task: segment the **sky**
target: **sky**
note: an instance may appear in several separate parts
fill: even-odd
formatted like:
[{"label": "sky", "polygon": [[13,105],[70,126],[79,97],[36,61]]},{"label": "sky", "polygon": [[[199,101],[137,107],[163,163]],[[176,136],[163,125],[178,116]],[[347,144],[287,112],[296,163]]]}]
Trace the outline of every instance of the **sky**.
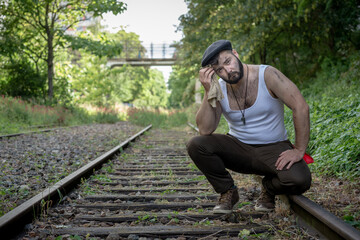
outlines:
[{"label": "sky", "polygon": [[[127,5],[127,10],[119,15],[115,16],[112,14],[106,14],[101,24],[107,26],[106,29],[111,32],[116,32],[123,27],[128,32],[133,32],[139,35],[139,39],[145,47],[150,45],[150,43],[156,44],[171,43],[178,41],[182,38],[182,32],[176,32],[177,27],[180,23],[178,19],[181,15],[187,13],[187,7],[184,0],[123,0]],[[171,71],[171,67],[167,67],[153,67],[163,72],[166,82]]]}]

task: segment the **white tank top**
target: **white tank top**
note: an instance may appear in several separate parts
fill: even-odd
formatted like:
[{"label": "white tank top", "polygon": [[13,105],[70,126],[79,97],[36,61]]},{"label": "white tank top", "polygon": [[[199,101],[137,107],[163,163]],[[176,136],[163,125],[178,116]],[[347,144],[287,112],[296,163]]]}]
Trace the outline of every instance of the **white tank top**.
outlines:
[{"label": "white tank top", "polygon": [[287,133],[284,124],[284,105],[282,101],[271,96],[266,86],[264,75],[265,69],[269,66],[265,65],[260,65],[259,70],[258,94],[255,103],[250,107],[245,110],[245,116],[246,122],[245,126],[241,120],[242,114],[240,110],[231,110],[229,104],[226,83],[223,79],[219,79],[219,83],[224,96],[224,97],[220,102],[224,116],[228,122],[229,128],[229,134],[237,138],[241,141],[248,144],[267,144],[287,140]]}]

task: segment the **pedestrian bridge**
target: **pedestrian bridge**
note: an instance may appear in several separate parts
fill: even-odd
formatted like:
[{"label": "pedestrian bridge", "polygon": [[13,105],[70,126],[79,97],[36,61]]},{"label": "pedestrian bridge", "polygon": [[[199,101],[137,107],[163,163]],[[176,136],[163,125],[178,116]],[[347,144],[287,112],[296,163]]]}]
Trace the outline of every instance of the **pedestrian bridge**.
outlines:
[{"label": "pedestrian bridge", "polygon": [[[115,67],[120,67],[124,65],[139,66],[171,66],[175,64],[176,60],[176,51],[175,47],[169,44],[150,44],[149,46],[145,46],[140,49],[136,49],[129,47],[125,44],[122,55],[126,57],[117,58],[113,58],[108,60],[107,65],[112,68]],[[136,57],[133,56],[136,55]]]},{"label": "pedestrian bridge", "polygon": [[108,60],[107,65],[108,66],[112,68],[115,67],[120,67],[124,65],[139,66],[171,66],[175,64],[176,58],[139,58],[141,59],[133,58],[114,58]]}]

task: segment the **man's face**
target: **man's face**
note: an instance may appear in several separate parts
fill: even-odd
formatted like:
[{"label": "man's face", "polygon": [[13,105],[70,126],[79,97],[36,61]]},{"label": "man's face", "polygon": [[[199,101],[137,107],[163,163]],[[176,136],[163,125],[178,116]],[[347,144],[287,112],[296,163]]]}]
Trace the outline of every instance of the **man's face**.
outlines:
[{"label": "man's face", "polygon": [[218,64],[212,66],[218,76],[228,83],[231,84],[235,84],[240,81],[240,80],[243,76],[243,66],[238,57],[231,51],[223,51],[219,53]]}]

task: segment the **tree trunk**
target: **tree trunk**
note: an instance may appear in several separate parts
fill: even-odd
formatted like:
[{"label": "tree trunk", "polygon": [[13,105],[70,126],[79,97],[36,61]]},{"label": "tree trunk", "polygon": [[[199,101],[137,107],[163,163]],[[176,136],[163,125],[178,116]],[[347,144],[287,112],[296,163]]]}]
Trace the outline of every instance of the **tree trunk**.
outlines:
[{"label": "tree trunk", "polygon": [[266,64],[266,59],[267,55],[266,48],[266,44],[265,44],[261,47],[260,48],[260,52],[259,50],[260,54],[260,60],[261,64]]},{"label": "tree trunk", "polygon": [[48,35],[48,56],[47,60],[48,70],[48,97],[50,102],[52,101],[53,95],[53,83],[54,71],[53,62],[54,58],[53,45],[53,37],[50,32],[50,35]]},{"label": "tree trunk", "polygon": [[53,29],[54,19],[49,17],[50,7],[50,2],[47,2],[45,8],[45,26],[44,25],[46,32],[47,38],[48,58],[47,56],[48,74],[48,98],[50,102],[52,102],[53,96],[53,87],[54,69],[53,65],[54,59],[54,51],[53,47],[54,33]]}]

